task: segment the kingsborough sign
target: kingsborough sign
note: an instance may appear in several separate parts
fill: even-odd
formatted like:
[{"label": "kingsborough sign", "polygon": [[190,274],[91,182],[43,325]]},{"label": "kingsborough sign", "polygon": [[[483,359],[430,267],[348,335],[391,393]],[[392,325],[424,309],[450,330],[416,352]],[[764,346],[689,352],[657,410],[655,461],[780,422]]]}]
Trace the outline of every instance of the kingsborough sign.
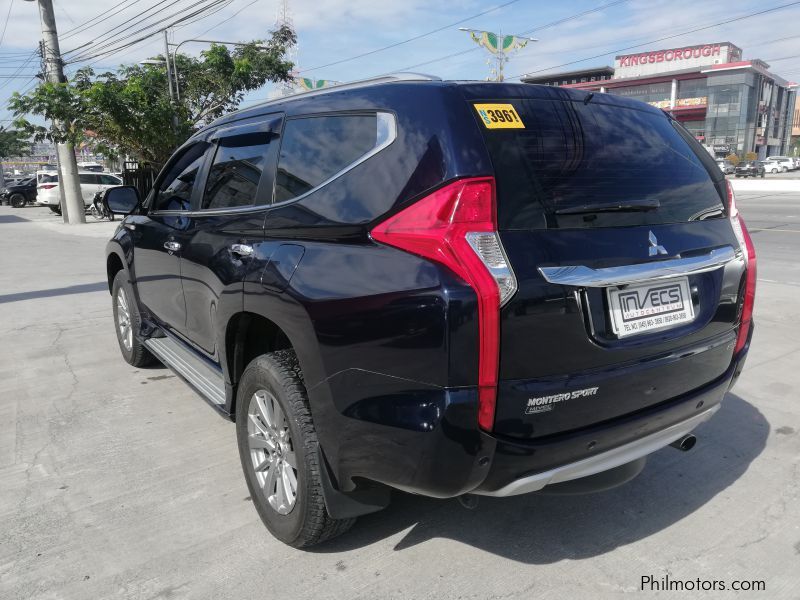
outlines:
[{"label": "kingsborough sign", "polygon": [[740,60],[741,56],[741,49],[727,42],[674,48],[627,55],[623,55],[615,57],[615,68],[614,79],[636,77],[686,69],[697,68]]}]

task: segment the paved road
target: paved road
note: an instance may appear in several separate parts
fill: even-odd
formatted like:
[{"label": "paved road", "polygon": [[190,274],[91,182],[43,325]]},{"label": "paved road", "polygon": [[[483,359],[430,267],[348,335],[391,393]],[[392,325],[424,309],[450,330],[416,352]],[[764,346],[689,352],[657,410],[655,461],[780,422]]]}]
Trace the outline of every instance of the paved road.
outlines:
[{"label": "paved road", "polygon": [[800,272],[794,258],[800,253],[800,194],[740,192],[740,207],[753,231],[759,255],[758,326],[746,372],[714,420],[700,428],[697,448],[687,455],[668,448],[657,453],[641,476],[622,488],[590,496],[556,497],[537,495],[507,499],[482,499],[476,511],[465,510],[455,500],[438,501],[398,494],[388,511],[362,518],[349,535],[311,552],[291,550],[273,540],[258,521],[240,472],[232,425],[219,417],[185,385],[164,368],[134,370],[121,361],[112,330],[110,303],[104,279],[103,246],[113,224],[105,223],[69,228],[41,209],[0,210],[0,598],[317,598],[546,598],[613,597],[638,590],[641,576],[719,580],[764,579],[768,591],[736,597],[800,598],[800,374]]}]

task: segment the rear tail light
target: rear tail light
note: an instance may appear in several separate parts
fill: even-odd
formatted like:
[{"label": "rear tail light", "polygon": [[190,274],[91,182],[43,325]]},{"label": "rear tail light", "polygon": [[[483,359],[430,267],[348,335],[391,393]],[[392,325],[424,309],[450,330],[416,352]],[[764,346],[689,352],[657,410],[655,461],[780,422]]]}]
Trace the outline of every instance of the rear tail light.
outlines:
[{"label": "rear tail light", "polygon": [[729,205],[729,218],[740,247],[745,256],[746,264],[744,295],[741,311],[739,328],[734,353],[738,353],[746,344],[752,321],[752,314],[754,305],[757,269],[755,249],[750,235],[736,205],[735,196],[731,184],[727,182]]},{"label": "rear tail light", "polygon": [[517,283],[506,257],[497,230],[494,178],[471,178],[457,181],[434,192],[376,226],[370,233],[374,240],[432,260],[444,265],[469,284],[475,290],[478,300],[479,336],[479,358],[478,381],[479,410],[478,421],[481,428],[491,430],[494,423],[498,377],[500,308],[516,293]]},{"label": "rear tail light", "polygon": [[55,188],[58,185],[56,184],[45,184],[38,186],[37,189],[43,189],[47,190]]}]

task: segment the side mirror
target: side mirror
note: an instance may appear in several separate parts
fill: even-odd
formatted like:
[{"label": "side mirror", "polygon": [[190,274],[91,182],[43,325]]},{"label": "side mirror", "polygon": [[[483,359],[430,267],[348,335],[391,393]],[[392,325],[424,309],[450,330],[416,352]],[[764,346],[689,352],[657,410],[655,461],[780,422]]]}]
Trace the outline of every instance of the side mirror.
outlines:
[{"label": "side mirror", "polygon": [[140,201],[138,190],[133,186],[118,186],[106,189],[102,199],[103,204],[110,213],[128,216],[139,205]]}]

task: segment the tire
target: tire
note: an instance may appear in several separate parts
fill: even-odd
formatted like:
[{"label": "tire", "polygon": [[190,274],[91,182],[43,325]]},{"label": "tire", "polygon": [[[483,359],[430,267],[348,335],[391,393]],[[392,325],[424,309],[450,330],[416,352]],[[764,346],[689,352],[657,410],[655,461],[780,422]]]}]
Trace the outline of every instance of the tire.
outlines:
[{"label": "tire", "polygon": [[777,174],[778,172],[779,171],[775,168],[774,167],[771,171],[772,174]]},{"label": "tire", "polygon": [[[323,497],[319,470],[325,467],[319,451],[318,442],[299,365],[294,351],[282,350],[257,357],[245,369],[238,387],[236,409],[237,438],[241,462],[252,501],[260,517],[273,536],[288,545],[298,548],[307,547],[327,541],[347,531],[356,519],[333,519],[328,514]],[[286,484],[281,485],[276,477],[289,484],[289,493],[282,495],[278,487],[285,491]],[[291,478],[295,484],[295,498],[291,500]],[[277,437],[278,445],[271,442]]]},{"label": "tire", "polygon": [[788,168],[786,167],[782,167],[782,172],[784,173],[788,172]]},{"label": "tire", "polygon": [[[115,276],[112,286],[112,304],[114,325],[118,343],[124,359],[131,365],[135,367],[145,367],[156,362],[155,357],[146,349],[136,333],[140,329],[141,317],[135,299],[132,286],[124,270],[120,270]],[[127,329],[122,325],[127,321]]]},{"label": "tire", "polygon": [[58,205],[50,205],[49,208],[52,212],[58,215],[61,215],[62,213],[61,209],[60,204]]},{"label": "tire", "polygon": [[760,176],[761,178],[765,178],[765,171],[762,171],[761,175]]},{"label": "tire", "polygon": [[20,193],[15,193],[10,196],[8,201],[10,206],[16,208],[20,208],[24,207],[26,203],[26,199],[24,195]]}]

